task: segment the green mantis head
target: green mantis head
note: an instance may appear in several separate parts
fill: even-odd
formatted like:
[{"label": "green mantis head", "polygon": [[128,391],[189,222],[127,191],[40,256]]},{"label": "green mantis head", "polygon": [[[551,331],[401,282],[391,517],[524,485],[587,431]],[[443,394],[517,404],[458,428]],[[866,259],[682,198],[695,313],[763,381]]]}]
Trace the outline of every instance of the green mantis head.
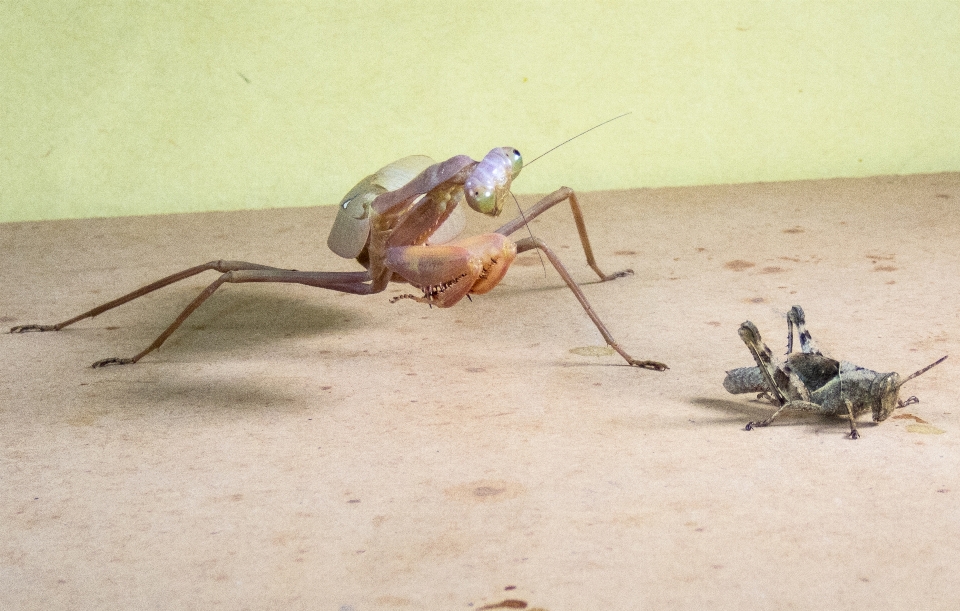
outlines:
[{"label": "green mantis head", "polygon": [[523,163],[520,152],[510,147],[492,149],[476,166],[470,176],[463,185],[468,205],[477,212],[492,216],[498,216],[502,210],[504,201],[509,191],[512,181],[522,169]]}]

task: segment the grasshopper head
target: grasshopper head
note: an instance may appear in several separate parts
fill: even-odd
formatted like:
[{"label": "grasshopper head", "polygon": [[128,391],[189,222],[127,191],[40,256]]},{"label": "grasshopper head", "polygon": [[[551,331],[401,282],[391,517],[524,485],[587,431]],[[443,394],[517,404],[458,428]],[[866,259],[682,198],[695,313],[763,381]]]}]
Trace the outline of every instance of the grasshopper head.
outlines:
[{"label": "grasshopper head", "polygon": [[874,422],[880,422],[888,418],[897,407],[899,399],[899,388],[903,383],[899,374],[894,372],[883,375],[875,380],[871,385],[870,392],[870,396],[874,398],[874,403],[872,407],[872,417]]},{"label": "grasshopper head", "polygon": [[464,189],[467,201],[470,207],[476,211],[491,216],[498,216],[502,210],[504,201],[509,191],[512,181],[521,170],[523,164],[520,152],[510,147],[494,148],[478,163],[469,177],[464,184]]}]

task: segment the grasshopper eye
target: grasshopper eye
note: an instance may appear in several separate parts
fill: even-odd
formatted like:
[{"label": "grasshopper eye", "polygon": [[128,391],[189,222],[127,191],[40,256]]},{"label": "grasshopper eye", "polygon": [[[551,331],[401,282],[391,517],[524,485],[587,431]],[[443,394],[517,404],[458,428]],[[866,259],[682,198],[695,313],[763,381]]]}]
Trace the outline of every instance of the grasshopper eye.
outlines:
[{"label": "grasshopper eye", "polygon": [[902,385],[901,378],[898,373],[890,373],[877,380],[871,387],[870,391],[875,397],[875,403],[872,407],[872,414],[874,422],[880,422],[888,418],[893,412],[897,406],[899,398],[899,386]]}]

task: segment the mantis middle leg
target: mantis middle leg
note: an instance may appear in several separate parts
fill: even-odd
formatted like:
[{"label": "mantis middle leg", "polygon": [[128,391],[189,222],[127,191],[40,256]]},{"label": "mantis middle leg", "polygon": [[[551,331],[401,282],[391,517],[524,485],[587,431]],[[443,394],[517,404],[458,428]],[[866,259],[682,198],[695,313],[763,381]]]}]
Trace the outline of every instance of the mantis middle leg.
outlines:
[{"label": "mantis middle leg", "polygon": [[[585,294],[566,269],[556,254],[539,238],[525,238],[516,241],[517,254],[530,250],[537,249],[543,252],[580,303],[603,337],[607,344],[625,359],[631,365],[647,369],[662,371],[668,369],[667,365],[660,362],[649,360],[639,360],[632,357],[617,343],[587,300]],[[589,253],[589,243],[584,241],[585,249]],[[580,236],[586,237],[585,230]]]},{"label": "mantis middle leg", "polygon": [[554,206],[565,201],[569,201],[582,246],[586,257],[588,266],[598,275],[601,281],[606,281],[634,274],[632,269],[623,270],[609,274],[605,274],[596,263],[578,200],[574,191],[567,187],[561,187],[538,202],[520,216],[505,224],[494,232],[506,236],[513,234],[527,223]]}]

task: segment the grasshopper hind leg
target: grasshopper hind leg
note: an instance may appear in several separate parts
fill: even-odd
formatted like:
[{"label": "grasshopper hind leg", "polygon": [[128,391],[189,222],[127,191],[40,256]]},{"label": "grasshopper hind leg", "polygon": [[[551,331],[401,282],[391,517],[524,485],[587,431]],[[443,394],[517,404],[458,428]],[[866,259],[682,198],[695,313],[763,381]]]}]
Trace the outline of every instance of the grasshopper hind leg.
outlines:
[{"label": "grasshopper hind leg", "polygon": [[794,330],[796,326],[798,338],[800,342],[801,352],[813,354],[822,355],[817,343],[805,326],[805,315],[802,307],[795,304],[787,314],[788,324],[787,354],[792,354]]},{"label": "grasshopper hind leg", "polygon": [[777,381],[779,369],[773,362],[773,353],[763,342],[758,329],[752,322],[746,321],[741,326],[738,332],[754,359],[767,388],[765,393],[779,408],[767,419],[760,421],[750,421],[744,429],[748,431],[755,428],[768,426],[783,410],[787,404],[786,398]]}]

